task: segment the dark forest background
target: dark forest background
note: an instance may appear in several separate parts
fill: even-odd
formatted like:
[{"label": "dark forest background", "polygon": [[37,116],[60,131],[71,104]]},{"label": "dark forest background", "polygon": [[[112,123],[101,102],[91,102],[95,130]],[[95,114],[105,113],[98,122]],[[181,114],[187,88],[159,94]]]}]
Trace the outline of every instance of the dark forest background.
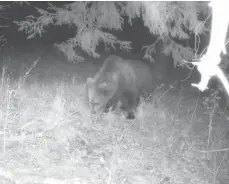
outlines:
[{"label": "dark forest background", "polygon": [[[229,134],[227,101],[228,97],[219,82],[214,78],[210,80],[209,90],[202,92],[190,85],[200,81],[200,76],[197,70],[191,65],[184,65],[181,60],[195,61],[205,53],[208,45],[211,28],[211,10],[208,6],[208,2],[189,1],[157,2],[98,2],[81,1],[73,2],[0,2],[0,67],[0,183],[9,184],[15,183],[28,184],[148,184],[229,184]],[[85,98],[85,82],[87,78],[95,75],[102,65],[105,58],[111,54],[115,54],[124,58],[133,59],[141,59],[151,63],[158,79],[158,85],[151,98],[147,100],[142,99],[137,111],[135,121],[126,120],[120,112],[109,112],[97,117],[92,116]],[[227,73],[228,56],[222,56],[222,69]],[[196,28],[202,28],[197,37]],[[199,47],[195,50],[195,42],[199,42]],[[111,50],[106,51],[106,43]],[[130,41],[132,49],[128,52]],[[154,53],[153,44],[157,42]],[[121,25],[123,29],[115,29]],[[113,43],[117,49],[111,48]],[[141,49],[145,44],[147,49]],[[200,22],[204,24],[199,27]]]}]

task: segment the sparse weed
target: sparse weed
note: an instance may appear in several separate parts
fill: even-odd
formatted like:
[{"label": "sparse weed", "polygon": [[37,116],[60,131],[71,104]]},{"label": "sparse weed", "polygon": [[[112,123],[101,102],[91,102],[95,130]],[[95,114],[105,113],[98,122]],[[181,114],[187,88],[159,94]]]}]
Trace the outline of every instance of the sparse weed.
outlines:
[{"label": "sparse weed", "polygon": [[[207,133],[199,136],[191,136],[191,128],[186,120],[191,118],[189,114],[182,114],[181,104],[183,99],[182,95],[176,100],[171,97],[170,89],[163,92],[159,91],[146,101],[142,99],[134,121],[128,121],[121,117],[122,113],[118,111],[108,113],[98,118],[92,117],[84,99],[84,85],[79,83],[74,78],[69,83],[64,82],[40,83],[27,84],[24,76],[15,83],[7,73],[7,68],[4,66],[1,80],[0,139],[2,143],[0,149],[2,153],[1,157],[0,176],[5,183],[62,183],[66,184],[77,183],[107,183],[111,184],[120,183],[142,183],[201,184],[217,183],[222,174],[227,172],[228,154],[222,148],[228,146],[217,136],[222,132],[212,128],[211,133],[211,140],[208,147],[206,146],[209,135]],[[134,127],[136,123],[140,123],[140,129]],[[155,99],[159,100],[157,106],[153,103]]]},{"label": "sparse weed", "polygon": [[217,109],[219,112],[220,108],[219,103],[220,103],[221,97],[220,98],[219,94],[221,90],[222,89],[218,88],[216,89],[211,89],[210,91],[210,95],[208,96],[203,97],[203,101],[204,99],[203,103],[205,108],[206,108],[206,112],[205,113],[207,114],[212,113],[213,108],[215,110],[214,114],[215,113]]}]

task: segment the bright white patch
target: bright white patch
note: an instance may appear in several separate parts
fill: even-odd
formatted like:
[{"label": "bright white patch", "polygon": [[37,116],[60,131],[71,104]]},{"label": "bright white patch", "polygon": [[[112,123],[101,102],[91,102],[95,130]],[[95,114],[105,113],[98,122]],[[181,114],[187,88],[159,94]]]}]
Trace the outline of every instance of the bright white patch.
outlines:
[{"label": "bright white patch", "polygon": [[213,1],[208,5],[212,7],[212,27],[211,32],[210,43],[206,54],[202,57],[200,62],[194,62],[196,63],[192,63],[197,66],[197,68],[201,74],[201,80],[199,84],[192,84],[192,86],[194,86],[198,88],[202,91],[203,91],[208,88],[207,87],[209,81],[212,76],[216,75],[222,82],[228,94],[229,94],[229,85],[227,80],[222,71],[219,67],[220,59],[220,54],[222,50],[225,54],[225,40],[228,26],[229,18],[229,13],[228,9],[229,5],[229,1],[219,0],[215,1]]},{"label": "bright white patch", "polygon": [[88,89],[88,101],[91,102],[92,93],[91,90],[92,89]]}]

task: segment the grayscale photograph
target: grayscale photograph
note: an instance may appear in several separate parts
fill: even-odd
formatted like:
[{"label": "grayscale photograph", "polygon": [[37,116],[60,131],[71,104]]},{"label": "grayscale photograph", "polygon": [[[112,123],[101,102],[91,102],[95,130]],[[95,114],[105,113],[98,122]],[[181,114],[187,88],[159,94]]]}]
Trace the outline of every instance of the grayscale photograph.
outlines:
[{"label": "grayscale photograph", "polygon": [[229,20],[229,1],[225,0],[211,1],[0,1],[0,8],[0,184],[229,184],[229,38],[228,26]]}]

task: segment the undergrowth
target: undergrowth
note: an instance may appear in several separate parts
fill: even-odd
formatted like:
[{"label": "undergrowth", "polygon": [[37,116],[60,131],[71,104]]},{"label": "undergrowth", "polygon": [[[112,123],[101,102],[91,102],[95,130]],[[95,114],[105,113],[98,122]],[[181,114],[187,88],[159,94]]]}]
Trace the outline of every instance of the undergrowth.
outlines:
[{"label": "undergrowth", "polygon": [[53,81],[49,83],[37,83],[27,84],[26,81],[33,67],[37,67],[36,62],[21,76],[13,81],[7,73],[7,68],[3,67],[1,80],[0,97],[0,182],[6,184],[10,183],[25,184],[104,184],[170,184],[203,184],[218,183],[228,179],[229,174],[228,169],[228,150],[223,148],[228,148],[228,135],[222,138],[222,131],[211,123],[211,131],[207,127],[199,134],[195,134],[192,129],[195,120],[200,122],[195,115],[197,107],[191,113],[185,113],[182,105],[183,99],[182,93],[173,97],[171,91],[176,89],[159,90],[154,94],[152,99],[158,99],[156,103],[151,100],[141,102],[136,119],[132,121],[124,119],[119,112],[113,112],[97,117],[92,117],[84,100],[84,84],[77,83],[76,79],[66,82]]}]

